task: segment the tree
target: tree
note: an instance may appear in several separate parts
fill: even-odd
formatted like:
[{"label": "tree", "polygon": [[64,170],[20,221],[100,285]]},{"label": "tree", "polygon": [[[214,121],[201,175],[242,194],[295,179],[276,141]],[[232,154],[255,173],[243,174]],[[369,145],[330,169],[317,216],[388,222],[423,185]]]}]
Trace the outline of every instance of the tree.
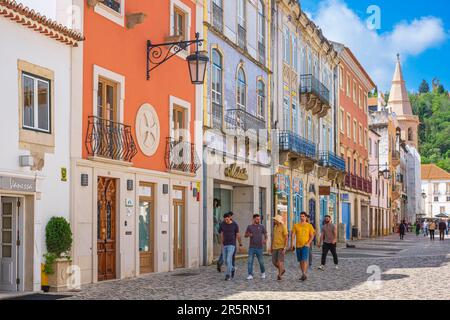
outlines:
[{"label": "tree", "polygon": [[419,92],[420,94],[429,93],[430,91],[430,87],[427,81],[424,79],[421,84],[419,88]]}]

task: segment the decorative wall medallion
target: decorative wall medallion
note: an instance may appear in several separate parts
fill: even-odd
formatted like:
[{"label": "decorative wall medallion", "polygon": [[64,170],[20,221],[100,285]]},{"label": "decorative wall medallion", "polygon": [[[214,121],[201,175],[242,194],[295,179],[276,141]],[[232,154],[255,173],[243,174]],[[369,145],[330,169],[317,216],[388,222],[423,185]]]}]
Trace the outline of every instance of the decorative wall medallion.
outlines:
[{"label": "decorative wall medallion", "polygon": [[160,137],[160,126],[158,116],[154,108],[149,104],[145,102],[140,108],[137,114],[136,119],[136,123],[135,128],[138,144],[142,152],[147,156],[151,156],[155,154],[159,145]]}]

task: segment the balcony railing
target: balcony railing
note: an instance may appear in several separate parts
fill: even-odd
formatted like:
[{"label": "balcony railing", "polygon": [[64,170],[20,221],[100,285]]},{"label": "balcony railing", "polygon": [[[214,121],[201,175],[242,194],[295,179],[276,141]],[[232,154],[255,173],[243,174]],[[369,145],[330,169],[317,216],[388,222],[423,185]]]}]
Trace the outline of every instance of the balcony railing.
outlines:
[{"label": "balcony railing", "polygon": [[265,64],[266,58],[266,52],[265,45],[263,43],[259,42],[258,43],[259,60],[260,63]]},{"label": "balcony railing", "polygon": [[238,27],[238,46],[245,50],[246,48],[246,30],[243,26],[239,24]]},{"label": "balcony railing", "polygon": [[213,27],[217,28],[218,30],[223,31],[223,8],[218,5],[214,2],[212,2],[212,6],[213,18],[212,23]]},{"label": "balcony railing", "polygon": [[223,106],[220,104],[213,102],[212,103],[212,124],[214,129],[217,129],[222,130],[223,126],[222,127],[223,121]]},{"label": "balcony railing", "polygon": [[308,140],[302,137],[297,134],[290,131],[279,131],[279,148],[281,152],[293,152],[299,155],[301,155],[312,159],[316,159],[316,145]]},{"label": "balcony railing", "polygon": [[250,113],[243,109],[230,109],[226,111],[225,117],[226,127],[229,130],[237,130],[245,132],[249,130],[253,130],[257,133],[259,133],[259,130],[264,130],[266,127],[266,123],[265,119],[256,116]]},{"label": "balcony railing", "polygon": [[182,171],[180,172],[195,174],[200,167],[200,161],[195,149],[195,145],[191,143],[183,141],[177,141],[171,137],[167,138],[165,160],[167,169],[171,170]]},{"label": "balcony railing", "polygon": [[303,94],[313,94],[317,96],[322,102],[328,105],[330,104],[330,93],[323,83],[319,81],[316,77],[310,74],[306,74],[308,75],[301,75],[300,80],[301,84],[300,85],[300,93]]},{"label": "balcony railing", "polygon": [[110,8],[116,12],[119,13],[121,12],[121,1],[115,0],[101,0],[100,2],[104,5]]},{"label": "balcony railing", "polygon": [[345,178],[345,185],[346,187],[361,191],[367,193],[372,193],[372,181],[355,175],[348,172]]},{"label": "balcony railing", "polygon": [[131,127],[126,125],[97,117],[92,116],[88,118],[88,125],[85,145],[89,156],[95,156],[107,158],[114,160],[117,160],[130,162],[137,153],[137,148],[131,133]]},{"label": "balcony railing", "polygon": [[346,164],[344,159],[329,151],[322,151],[320,154],[320,159],[319,164],[324,167],[329,167],[334,168],[340,171],[345,171]]}]

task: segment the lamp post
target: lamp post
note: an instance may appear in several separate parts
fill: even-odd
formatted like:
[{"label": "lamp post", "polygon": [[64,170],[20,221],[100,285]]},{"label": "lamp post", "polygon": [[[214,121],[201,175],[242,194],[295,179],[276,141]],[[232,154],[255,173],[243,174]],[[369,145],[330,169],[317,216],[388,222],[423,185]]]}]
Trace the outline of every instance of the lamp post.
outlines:
[{"label": "lamp post", "polygon": [[[150,80],[150,72],[152,71],[182,51],[195,44],[197,50],[186,58],[188,65],[191,83],[197,85],[203,85],[206,72],[206,68],[209,61],[208,55],[203,54],[206,52],[198,50],[203,44],[204,39],[199,39],[199,33],[196,33],[194,40],[170,42],[158,44],[153,44],[149,39],[147,42],[147,80]],[[168,49],[165,51],[162,49],[164,48]]]}]

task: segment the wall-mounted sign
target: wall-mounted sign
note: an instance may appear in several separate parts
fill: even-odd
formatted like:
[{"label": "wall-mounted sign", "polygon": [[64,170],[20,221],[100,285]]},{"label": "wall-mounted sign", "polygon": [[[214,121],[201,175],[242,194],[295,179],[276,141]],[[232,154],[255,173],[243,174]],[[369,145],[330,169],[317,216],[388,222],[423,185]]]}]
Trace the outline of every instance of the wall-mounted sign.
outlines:
[{"label": "wall-mounted sign", "polygon": [[331,190],[330,186],[319,186],[319,195],[324,196],[329,196],[331,194]]},{"label": "wall-mounted sign", "polygon": [[248,177],[248,172],[246,168],[242,168],[236,165],[237,164],[233,164],[226,168],[224,172],[226,177],[227,177],[240,180],[248,180],[249,176]]},{"label": "wall-mounted sign", "polygon": [[36,184],[35,180],[25,179],[21,178],[7,177],[0,177],[0,189],[7,190],[23,192],[35,192],[36,190]]},{"label": "wall-mounted sign", "polygon": [[132,199],[125,199],[125,206],[128,207],[133,207],[134,205],[134,203]]},{"label": "wall-mounted sign", "polygon": [[65,167],[61,168],[61,181],[66,182],[67,180],[67,168],[63,168]]}]

